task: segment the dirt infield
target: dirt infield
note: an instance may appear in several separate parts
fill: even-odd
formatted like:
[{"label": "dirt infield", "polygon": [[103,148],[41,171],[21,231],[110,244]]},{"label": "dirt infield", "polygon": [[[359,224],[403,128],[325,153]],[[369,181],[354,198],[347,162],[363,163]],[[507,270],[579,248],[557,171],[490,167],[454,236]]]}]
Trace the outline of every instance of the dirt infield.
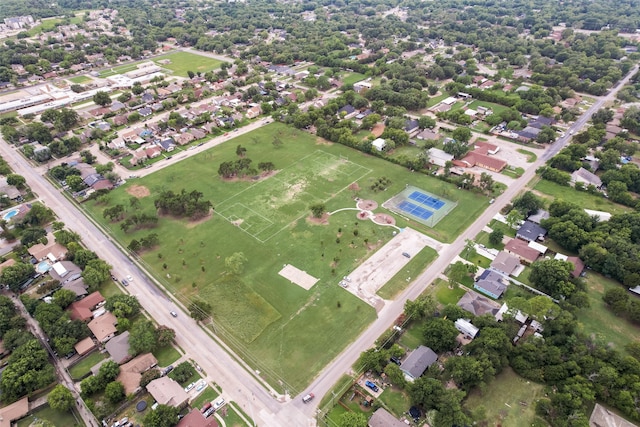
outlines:
[{"label": "dirt infield", "polygon": [[372,211],[378,208],[378,203],[372,200],[358,200],[357,205],[358,209]]},{"label": "dirt infield", "polygon": [[319,279],[314,277],[303,271],[289,264],[285,264],[278,274],[308,291],[316,283],[317,283]]},{"label": "dirt infield", "polygon": [[135,197],[140,198],[146,197],[150,195],[150,192],[148,188],[144,186],[140,185],[133,185],[127,189],[127,193]]}]

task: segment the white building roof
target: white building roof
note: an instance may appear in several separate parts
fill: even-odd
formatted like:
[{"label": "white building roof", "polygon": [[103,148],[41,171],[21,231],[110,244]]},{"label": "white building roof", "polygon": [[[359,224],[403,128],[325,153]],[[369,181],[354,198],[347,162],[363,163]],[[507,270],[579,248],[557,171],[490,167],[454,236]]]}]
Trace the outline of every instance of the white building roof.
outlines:
[{"label": "white building roof", "polygon": [[547,247],[534,241],[530,241],[528,244],[529,247],[537,251],[542,254],[546,253],[548,249]]},{"label": "white building roof", "polygon": [[68,272],[68,270],[63,266],[61,262],[57,262],[52,265],[54,270],[60,277],[64,277]]}]

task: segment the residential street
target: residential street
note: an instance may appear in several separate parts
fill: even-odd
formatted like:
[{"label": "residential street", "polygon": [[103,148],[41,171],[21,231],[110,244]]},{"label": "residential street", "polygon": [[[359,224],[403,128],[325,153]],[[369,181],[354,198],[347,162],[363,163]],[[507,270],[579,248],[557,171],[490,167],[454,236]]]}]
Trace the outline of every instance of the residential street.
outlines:
[{"label": "residential street", "polygon": [[[299,396],[288,402],[281,403],[270,394],[241,363],[232,358],[222,347],[216,343],[181,310],[177,319],[168,313],[177,308],[176,304],[169,298],[99,229],[54,187],[11,146],[0,138],[0,154],[10,165],[16,173],[25,177],[28,184],[41,201],[55,212],[61,221],[80,235],[84,244],[112,266],[115,273],[119,278],[130,273],[135,279],[127,289],[139,298],[142,305],[158,323],[167,325],[176,330],[176,341],[183,350],[205,370],[209,377],[222,387],[226,396],[239,403],[242,408],[259,426],[278,427],[298,426],[302,427],[315,425],[314,414],[321,399],[344,373],[348,371],[362,351],[370,347],[377,337],[389,327],[402,311],[406,300],[416,298],[438,276],[463,248],[466,240],[474,238],[497,212],[523,189],[535,174],[535,170],[564,147],[572,136],[568,133],[559,139],[527,169],[521,178],[508,187],[482,215],[450,245],[445,247],[433,264],[408,287],[397,300],[386,305],[378,315],[376,321],[323,370],[312,384],[302,394],[313,392],[317,398],[307,405],[303,404]],[[615,97],[615,92],[624,85],[637,70],[637,65],[610,94],[597,100],[588,111],[581,116],[570,129],[577,133],[587,122],[593,113]],[[135,173],[139,177],[182,159],[183,153],[177,153],[172,160],[162,161],[155,166]],[[191,155],[225,141],[226,137],[219,137],[214,141],[187,152],[183,156]],[[244,133],[262,125],[264,121],[259,120],[241,129],[237,134]],[[229,134],[228,138],[235,136],[235,132]]]}]

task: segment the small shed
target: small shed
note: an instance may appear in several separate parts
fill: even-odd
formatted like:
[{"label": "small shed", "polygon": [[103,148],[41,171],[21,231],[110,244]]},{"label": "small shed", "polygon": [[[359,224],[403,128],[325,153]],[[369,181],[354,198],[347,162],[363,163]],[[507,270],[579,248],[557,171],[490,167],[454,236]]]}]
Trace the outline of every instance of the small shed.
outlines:
[{"label": "small shed", "polygon": [[378,138],[373,141],[372,142],[372,146],[380,152],[384,151],[387,145],[385,139],[381,138]]}]

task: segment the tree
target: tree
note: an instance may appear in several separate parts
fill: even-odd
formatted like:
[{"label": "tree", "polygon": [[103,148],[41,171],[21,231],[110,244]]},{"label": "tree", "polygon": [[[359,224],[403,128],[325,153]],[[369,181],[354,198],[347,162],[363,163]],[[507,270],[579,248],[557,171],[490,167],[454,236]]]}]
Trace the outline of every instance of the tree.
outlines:
[{"label": "tree", "polygon": [[459,127],[454,130],[451,137],[457,141],[462,142],[466,144],[471,138],[472,134],[469,128],[465,127]]},{"label": "tree", "polygon": [[47,353],[40,345],[36,339],[28,341],[13,351],[3,372],[0,382],[0,389],[2,392],[4,402],[12,402],[25,395],[48,385],[54,381],[54,376],[53,367],[49,362]]},{"label": "tree", "polygon": [[406,316],[412,319],[423,319],[428,317],[432,317],[435,313],[437,309],[437,303],[431,295],[419,296],[416,300],[406,300],[404,307],[404,312]]},{"label": "tree", "polygon": [[624,288],[620,287],[615,287],[607,290],[602,297],[603,300],[616,315],[622,315],[627,311],[629,303],[629,297],[628,293]]},{"label": "tree", "polygon": [[524,217],[528,217],[529,215],[534,214],[540,209],[544,206],[544,201],[540,198],[534,195],[531,191],[527,191],[521,196],[517,198],[513,201],[513,207],[522,213]]},{"label": "tree", "polygon": [[108,93],[103,91],[99,91],[94,94],[93,99],[94,103],[95,103],[103,107],[110,105],[112,101]]},{"label": "tree", "polygon": [[455,327],[453,321],[441,318],[433,318],[428,320],[425,324],[423,331],[424,344],[432,349],[436,353],[452,350],[456,344],[456,338],[459,333]]},{"label": "tree", "polygon": [[178,422],[178,408],[173,407],[161,404],[154,410],[149,412],[144,416],[143,421],[143,425],[146,427],[171,427],[175,426]]},{"label": "tree", "polygon": [[142,353],[152,352],[157,347],[156,334],[155,328],[152,322],[147,320],[135,322],[129,334],[130,354],[135,355]]},{"label": "tree", "polygon": [[237,252],[225,258],[225,266],[229,272],[236,275],[241,274],[247,261],[247,259],[243,252]]},{"label": "tree", "polygon": [[69,389],[62,384],[58,384],[47,396],[47,401],[50,407],[55,410],[62,412],[67,412],[73,407],[75,403],[75,399],[73,395]]},{"label": "tree", "polygon": [[113,313],[118,318],[127,318],[135,316],[140,312],[141,306],[138,300],[135,296],[124,294],[117,294],[106,298],[105,309]]},{"label": "tree", "polygon": [[323,215],[326,209],[325,205],[322,203],[317,203],[310,206],[310,209],[314,218],[321,218]]},{"label": "tree", "polygon": [[465,277],[469,277],[469,272],[466,264],[461,261],[458,261],[450,266],[448,275],[451,280],[457,283],[462,283]]},{"label": "tree", "polygon": [[193,300],[189,307],[190,316],[197,321],[201,321],[209,317],[212,309],[211,304],[201,299],[198,298]]},{"label": "tree", "polygon": [[534,262],[531,266],[530,280],[533,285],[539,289],[555,298],[568,297],[575,291],[575,285],[569,281],[570,274],[573,270],[573,265],[566,261],[551,259]]},{"label": "tree", "polygon": [[536,138],[536,142],[542,144],[550,143],[554,141],[556,137],[556,132],[552,127],[548,126],[542,126],[542,127]]},{"label": "tree", "polygon": [[444,388],[442,384],[439,380],[425,376],[423,376],[415,380],[414,382],[409,384],[408,392],[411,399],[412,404],[420,406],[426,410],[430,410],[439,407],[440,403],[440,397],[444,392]]},{"label": "tree", "polygon": [[163,325],[156,328],[156,339],[159,347],[164,347],[170,345],[175,338],[176,335],[175,330]]},{"label": "tree", "polygon": [[402,388],[406,385],[406,380],[403,373],[398,365],[394,363],[389,363],[385,366],[384,371],[391,382],[396,386]]},{"label": "tree", "polygon": [[482,171],[479,183],[480,188],[485,191],[490,193],[493,189],[495,183],[493,178],[490,174],[483,172]]},{"label": "tree", "polygon": [[429,116],[422,116],[418,119],[419,127],[422,129],[431,129],[435,127],[437,123],[436,120]]},{"label": "tree", "polygon": [[494,246],[496,246],[500,244],[501,243],[504,236],[503,232],[498,229],[494,229],[489,235],[488,239],[490,244]]},{"label": "tree", "polygon": [[468,391],[475,387],[487,382],[496,374],[495,370],[489,361],[485,358],[478,359],[470,356],[459,356],[447,359],[445,363],[445,370],[461,389]]},{"label": "tree", "polygon": [[469,147],[466,142],[454,140],[455,141],[450,141],[444,144],[443,149],[445,152],[452,155],[457,159],[464,157],[469,150]]},{"label": "tree", "polygon": [[66,183],[73,192],[77,192],[82,190],[87,187],[86,186],[86,185],[80,176],[76,175],[71,175],[66,178]]},{"label": "tree", "polygon": [[140,387],[145,387],[153,380],[161,377],[161,374],[159,369],[154,368],[147,371],[142,374],[140,381]]},{"label": "tree", "polygon": [[117,381],[112,381],[106,385],[104,393],[105,396],[110,403],[115,404],[121,402],[125,397],[125,391],[124,386],[121,382]]},{"label": "tree", "polygon": [[241,145],[238,145],[236,149],[236,155],[239,157],[245,157],[247,150],[246,148]]},{"label": "tree", "polygon": [[373,371],[377,373],[381,373],[388,362],[388,354],[386,350],[380,350],[375,348],[371,348],[361,353],[361,354],[358,360],[358,364],[362,369],[364,371]]},{"label": "tree", "polygon": [[0,274],[0,283],[8,286],[13,292],[17,292],[21,284],[31,277],[34,273],[33,267],[31,265],[20,262],[18,262],[11,266],[4,268]]},{"label": "tree", "polygon": [[16,174],[10,174],[6,176],[6,180],[8,185],[12,185],[19,189],[23,189],[25,186],[26,180],[23,176]]},{"label": "tree", "polygon": [[66,289],[60,289],[53,294],[53,302],[58,305],[63,309],[67,307],[76,299],[77,295],[73,291]]},{"label": "tree", "polygon": [[516,228],[521,224],[524,219],[524,215],[518,210],[516,209],[512,209],[507,215],[505,219],[507,224],[510,228]]},{"label": "tree", "polygon": [[187,361],[181,363],[171,372],[169,376],[173,379],[179,383],[184,383],[188,380],[193,376],[196,375],[195,369],[191,363]]},{"label": "tree", "polygon": [[346,412],[341,415],[339,422],[340,427],[367,427],[367,417],[363,413],[355,412]]}]

